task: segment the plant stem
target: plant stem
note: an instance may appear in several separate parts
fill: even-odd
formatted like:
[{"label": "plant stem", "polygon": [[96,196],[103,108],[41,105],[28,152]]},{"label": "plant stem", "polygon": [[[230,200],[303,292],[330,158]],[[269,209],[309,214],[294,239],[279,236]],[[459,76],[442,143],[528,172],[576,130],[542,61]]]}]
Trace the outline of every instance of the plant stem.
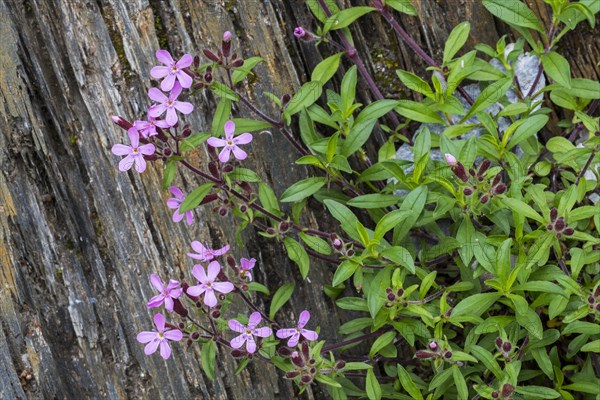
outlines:
[{"label": "plant stem", "polygon": [[592,152],[589,157],[584,166],[581,170],[574,184],[577,186],[582,178],[584,177],[585,173],[591,164],[592,161],[596,155],[596,154],[592,149]]}]

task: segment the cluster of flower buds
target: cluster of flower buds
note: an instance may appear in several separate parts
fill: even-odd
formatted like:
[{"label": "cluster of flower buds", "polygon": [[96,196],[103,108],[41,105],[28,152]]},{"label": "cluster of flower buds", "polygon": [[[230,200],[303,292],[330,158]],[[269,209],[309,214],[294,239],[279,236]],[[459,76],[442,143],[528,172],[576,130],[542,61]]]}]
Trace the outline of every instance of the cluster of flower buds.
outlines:
[{"label": "cluster of flower buds", "polygon": [[501,337],[497,337],[495,341],[495,345],[497,349],[502,355],[506,361],[509,361],[514,350],[514,347],[511,342],[507,341],[503,341]]},{"label": "cluster of flower buds", "polygon": [[403,297],[405,293],[403,288],[400,288],[395,291],[391,288],[387,287],[386,290],[386,296],[387,300],[385,304],[386,307],[390,308],[400,304],[405,307],[409,304]]},{"label": "cluster of flower buds", "polygon": [[[450,360],[452,356],[452,351],[443,348],[435,341],[430,341],[428,345],[428,350],[418,350],[415,354],[416,358],[424,360],[431,359],[439,359]],[[462,362],[457,362],[458,366],[462,365]]]},{"label": "cluster of flower buds", "polygon": [[280,347],[278,350],[278,354],[283,357],[290,359],[295,368],[294,370],[286,373],[285,377],[289,379],[294,379],[299,378],[299,383],[301,386],[309,384],[314,381],[316,373],[327,374],[343,369],[346,364],[344,360],[338,360],[335,364],[333,368],[318,369],[315,359],[310,356],[310,349],[307,341],[302,341],[300,347],[300,351],[295,350],[285,346]]},{"label": "cluster of flower buds", "polygon": [[493,399],[509,400],[513,400],[514,386],[510,384],[506,383],[507,384],[503,384],[501,389],[499,390],[494,391],[491,395]]},{"label": "cluster of flower buds", "polygon": [[231,54],[231,44],[232,36],[231,32],[227,31],[223,34],[222,44],[220,49],[218,49],[216,54],[212,51],[208,49],[203,50],[204,55],[210,60],[227,69],[233,68],[237,68],[242,66],[244,62],[243,58],[238,58],[236,53]]},{"label": "cluster of flower buds", "polygon": [[350,257],[354,256],[355,252],[353,249],[353,243],[345,243],[334,233],[332,233],[329,238],[332,246],[335,251],[342,256],[350,258]]},{"label": "cluster of flower buds", "polygon": [[211,65],[207,66],[203,73],[198,69],[197,68],[196,81],[197,81],[194,86],[194,89],[201,89],[209,85],[213,82],[213,70]]},{"label": "cluster of flower buds", "polygon": [[588,302],[589,308],[593,311],[600,312],[600,286],[599,284],[590,294],[590,295],[587,300]]},{"label": "cluster of flower buds", "polygon": [[464,166],[459,162],[450,154],[445,154],[446,160],[456,177],[468,185],[462,189],[465,196],[471,196],[478,192],[481,194],[479,199],[481,204],[487,204],[493,195],[500,195],[506,192],[507,187],[502,180],[502,176],[500,173],[495,176],[491,182],[485,180],[485,175],[491,165],[491,160],[483,160],[477,169],[473,168],[469,168],[468,173]]},{"label": "cluster of flower buds", "polygon": [[555,207],[550,210],[550,222],[547,226],[547,230],[554,231],[557,238],[561,238],[562,235],[566,235],[569,236],[574,234],[575,230],[569,227],[565,221],[564,217],[558,215],[558,211]]}]

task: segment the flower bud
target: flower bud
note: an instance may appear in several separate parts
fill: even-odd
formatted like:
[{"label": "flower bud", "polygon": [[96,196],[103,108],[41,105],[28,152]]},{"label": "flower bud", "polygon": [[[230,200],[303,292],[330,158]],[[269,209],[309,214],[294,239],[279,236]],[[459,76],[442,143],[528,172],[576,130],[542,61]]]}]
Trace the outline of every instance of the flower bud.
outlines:
[{"label": "flower bud", "polygon": [[197,332],[193,332],[191,335],[192,340],[198,340],[200,336],[201,335]]},{"label": "flower bud", "polygon": [[415,356],[420,359],[429,359],[433,357],[435,355],[432,353],[427,351],[419,350],[420,351],[416,351]]},{"label": "flower bud", "polygon": [[179,315],[185,318],[188,314],[188,311],[183,305],[179,299],[173,299],[173,311],[175,312]]},{"label": "flower bud", "polygon": [[295,37],[296,37],[300,39],[302,38],[306,35],[306,31],[301,27],[299,26],[295,28],[293,33]]},{"label": "flower bud", "polygon": [[223,207],[222,207],[218,209],[218,214],[223,217],[225,217],[228,213],[228,212],[227,208]]},{"label": "flower bud", "polygon": [[130,122],[119,116],[115,116],[117,115],[111,117],[114,123],[120,127],[125,130],[129,130],[133,126]]},{"label": "flower bud", "polygon": [[281,97],[281,101],[282,107],[284,107],[288,104],[291,99],[291,95],[289,94],[285,94]]},{"label": "flower bud", "polygon": [[403,288],[399,288],[397,291],[397,295],[398,297],[402,297],[404,294],[404,290]]},{"label": "flower bud", "polygon": [[310,384],[308,383],[312,382],[313,378],[311,375],[303,375],[301,378],[301,383],[305,385],[306,384]]},{"label": "flower bud", "polygon": [[600,303],[598,303],[597,305],[596,303],[595,310],[600,312]]},{"label": "flower bud", "polygon": [[508,397],[512,395],[514,391],[514,386],[513,386],[510,384],[507,383],[502,386],[501,393],[502,397]]},{"label": "flower bud", "polygon": [[492,193],[495,195],[499,195],[504,193],[505,192],[507,188],[506,185],[502,184],[498,184],[500,185],[496,186],[492,189]]},{"label": "flower bud", "polygon": [[593,296],[589,296],[588,299],[588,303],[593,304],[595,303],[595,297]]},{"label": "flower bud", "polygon": [[555,223],[555,229],[558,231],[562,231],[565,227],[565,222],[563,217],[560,217]]},{"label": "flower bud", "polygon": [[279,355],[286,358],[291,356],[292,355],[292,351],[289,347],[283,346],[277,350],[277,351]]},{"label": "flower bud", "polygon": [[217,178],[220,178],[220,174],[215,162],[212,161],[208,163],[208,167],[210,174]]},{"label": "flower bud", "polygon": [[193,342],[192,339],[188,338],[186,342],[186,344],[188,347],[192,345]]},{"label": "flower bud", "polygon": [[274,228],[270,227],[269,226],[266,230],[266,233],[270,235],[274,235],[276,233]]},{"label": "flower bud", "polygon": [[166,157],[170,157],[172,154],[172,150],[169,148],[164,148],[163,151],[163,155]]},{"label": "flower bud", "polygon": [[464,166],[460,163],[456,163],[458,164],[456,165],[451,168],[453,172],[461,181],[466,182],[468,181],[468,177],[465,170]]},{"label": "flower bud", "polygon": [[438,349],[438,345],[437,342],[433,341],[431,341],[428,345],[428,347],[432,350],[436,350]]},{"label": "flower bud", "polygon": [[285,374],[285,378],[291,379],[296,378],[299,374],[300,376],[300,371],[290,371]]},{"label": "flower bud", "polygon": [[348,249],[346,253],[346,254],[348,257],[352,257],[355,253],[356,252],[352,249]]},{"label": "flower bud", "polygon": [[596,297],[600,297],[600,286],[597,286],[594,291],[594,294],[592,294]]},{"label": "flower bud", "polygon": [[291,360],[293,364],[300,368],[304,367],[305,363],[302,357],[296,352],[295,351],[295,355],[292,355]]},{"label": "flower bud", "polygon": [[177,325],[177,329],[181,330],[185,329],[185,324],[182,322],[181,322]]},{"label": "flower bud", "polygon": [[503,342],[503,340],[499,337],[497,337],[495,341],[495,344],[498,349],[502,348]]},{"label": "flower bud", "polygon": [[242,350],[237,349],[233,349],[231,352],[231,356],[234,358],[241,358],[245,356],[246,354],[246,352]]},{"label": "flower bud", "polygon": [[563,231],[563,234],[569,236],[574,234],[575,230],[572,228],[568,228]]},{"label": "flower bud", "polygon": [[502,349],[505,353],[509,353],[512,349],[512,344],[509,342],[504,342],[502,345]]},{"label": "flower bud", "polygon": [[181,135],[183,138],[187,138],[187,137],[191,136],[192,131],[191,130],[188,126],[187,128],[185,128],[181,134]]},{"label": "flower bud", "polygon": [[308,359],[310,356],[309,350],[309,346],[308,341],[304,340],[301,343],[301,347],[302,353],[305,359]]},{"label": "flower bud", "polygon": [[241,67],[244,63],[244,60],[242,59],[236,59],[231,63],[232,67],[237,68]]},{"label": "flower bud", "polygon": [[336,363],[334,368],[338,370],[343,369],[345,367],[346,363],[344,360],[338,360]]},{"label": "flower bud", "polygon": [[452,155],[448,153],[445,153],[445,158],[447,163],[452,167],[456,166],[458,163],[455,157]]},{"label": "flower bud", "polygon": [[226,164],[222,169],[223,172],[225,173],[229,173],[233,171],[234,167],[230,164]]},{"label": "flower bud", "polygon": [[193,87],[194,89],[199,90],[203,88],[204,87],[204,83],[200,82],[196,83]]},{"label": "flower bud", "polygon": [[447,351],[444,353],[444,357],[447,359],[450,359],[452,357],[452,353],[451,351]]},{"label": "flower bud", "polygon": [[475,168],[469,168],[469,174],[473,177],[477,176],[476,175],[476,173],[474,169]]},{"label": "flower bud", "polygon": [[552,208],[550,211],[550,220],[551,222],[555,222],[558,216],[558,210],[556,208]]},{"label": "flower bud", "polygon": [[470,187],[465,187],[463,190],[463,194],[466,196],[471,196],[474,192],[474,190]]},{"label": "flower bud", "polygon": [[288,231],[289,229],[289,223],[285,221],[281,221],[279,225],[279,228],[278,228],[281,233],[284,233]]},{"label": "flower bud", "polygon": [[481,204],[486,204],[489,200],[489,196],[490,195],[487,194],[483,195],[480,199]]},{"label": "flower bud", "polygon": [[493,399],[497,399],[499,396],[499,392],[497,391],[493,391],[491,395]]},{"label": "flower bud", "polygon": [[483,161],[480,166],[477,173],[478,176],[483,176],[484,174],[489,168],[491,164],[491,161],[486,159],[486,160]]},{"label": "flower bud", "polygon": [[337,238],[333,240],[332,244],[334,248],[334,249],[338,250],[342,249],[343,245],[342,241],[339,239]]},{"label": "flower bud", "polygon": [[500,182],[502,177],[500,173],[498,174],[497,174],[492,182],[492,186],[494,187],[498,185]]},{"label": "flower bud", "polygon": [[213,310],[211,313],[211,317],[214,319],[218,319],[220,317],[221,313],[219,310]]},{"label": "flower bud", "polygon": [[396,297],[394,293],[390,293],[387,295],[387,299],[391,302],[395,301],[396,299]]},{"label": "flower bud", "polygon": [[208,72],[206,74],[205,72],[204,78],[205,82],[209,84],[212,83],[213,78],[212,73]]},{"label": "flower bud", "polygon": [[223,35],[223,42],[230,42],[232,38],[232,33],[229,31],[225,31]]},{"label": "flower bud", "polygon": [[555,227],[551,224],[549,224],[546,226],[547,230],[553,230],[554,228]]},{"label": "flower bud", "polygon": [[205,56],[209,59],[214,62],[218,62],[220,61],[218,57],[211,51],[207,49],[204,49],[203,52]]},{"label": "flower bud", "polygon": [[198,68],[200,64],[200,58],[197,54],[196,56],[194,56],[193,64],[195,68]]}]

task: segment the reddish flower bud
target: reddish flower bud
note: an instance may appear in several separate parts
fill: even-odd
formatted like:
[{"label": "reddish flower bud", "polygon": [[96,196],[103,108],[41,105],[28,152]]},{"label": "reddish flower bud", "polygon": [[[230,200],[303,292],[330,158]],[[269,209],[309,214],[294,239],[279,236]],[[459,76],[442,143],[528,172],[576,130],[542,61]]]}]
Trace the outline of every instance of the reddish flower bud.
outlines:
[{"label": "reddish flower bud", "polygon": [[433,341],[431,341],[428,345],[428,347],[432,350],[436,350],[438,349],[438,345],[437,342]]},{"label": "reddish flower bud", "polygon": [[338,360],[336,363],[334,368],[338,370],[343,369],[345,367],[346,363],[344,360]]},{"label": "reddish flower bud", "polygon": [[547,226],[547,230],[553,230],[554,228],[555,227],[551,224],[548,224]]},{"label": "reddish flower bud", "polygon": [[289,347],[283,346],[277,350],[277,351],[279,355],[286,358],[291,356],[292,355],[292,351]]},{"label": "reddish flower bud", "polygon": [[480,166],[477,173],[478,176],[483,176],[484,174],[489,168],[491,164],[491,161],[486,159],[486,160],[483,161]]},{"label": "reddish flower bud", "polygon": [[183,138],[187,138],[187,137],[191,136],[192,131],[191,130],[190,128],[185,128],[181,134],[181,135]]},{"label": "reddish flower bud", "polygon": [[390,292],[387,296],[387,299],[391,302],[395,301],[396,297],[395,294],[391,293]]},{"label": "reddish flower bud", "polygon": [[188,311],[183,305],[179,299],[172,299],[173,301],[173,311],[174,311],[179,315],[185,318],[188,314]]},{"label": "reddish flower bud", "polygon": [[444,353],[444,357],[447,359],[450,359],[452,357],[452,353],[451,351],[447,351]]},{"label": "reddish flower bud", "polygon": [[600,297],[600,286],[598,286],[595,288],[594,295],[596,297]]},{"label": "reddish flower bud", "polygon": [[474,191],[471,187],[467,187],[463,189],[463,194],[466,196],[471,196],[474,192]]},{"label": "reddish flower bud", "polygon": [[397,295],[398,297],[402,297],[404,294],[404,290],[403,288],[399,288],[397,291]]},{"label": "reddish flower bud", "polygon": [[497,174],[492,182],[492,186],[497,186],[500,182],[502,177],[500,173],[498,174]]},{"label": "reddish flower bud", "polygon": [[195,57],[194,55],[194,59],[193,64],[195,68],[198,68],[200,64],[200,58],[197,54]]},{"label": "reddish flower bud", "polygon": [[180,331],[181,330],[185,329],[185,324],[182,322],[180,322],[177,327]]},{"label": "reddish flower bud", "polygon": [[310,357],[310,353],[309,350],[310,350],[309,346],[308,341],[304,340],[301,343],[301,350],[303,355],[305,359],[308,359]]},{"label": "reddish flower bud", "polygon": [[223,217],[227,215],[228,213],[228,212],[227,208],[223,207],[222,207],[218,209],[218,214]]},{"label": "reddish flower bud", "polygon": [[217,178],[221,177],[220,176],[220,174],[215,162],[212,161],[208,163],[208,169],[211,174],[212,175]]},{"label": "reddish flower bud", "polygon": [[213,310],[211,313],[211,317],[214,319],[218,319],[220,317],[221,313],[219,310]]},{"label": "reddish flower bud", "polygon": [[229,31],[225,31],[223,35],[223,40],[224,42],[228,42],[231,41],[232,37],[232,33]]},{"label": "reddish flower bud", "polygon": [[502,350],[507,353],[509,353],[512,349],[512,344],[509,342],[504,342],[502,346]]},{"label": "reddish flower bud", "polygon": [[279,231],[282,233],[284,233],[288,231],[290,226],[288,222],[284,221],[282,221],[279,225]]},{"label": "reddish flower bud", "polygon": [[206,74],[205,72],[204,78],[205,82],[209,84],[212,83],[213,77],[211,73],[207,72]]},{"label": "reddish flower bud", "polygon": [[458,163],[456,159],[452,154],[446,153],[445,154],[445,158],[447,163],[452,167],[456,166]]},{"label": "reddish flower bud", "polygon": [[355,253],[356,252],[352,249],[348,249],[346,253],[346,254],[348,257],[352,257]]},{"label": "reddish flower bud", "polygon": [[285,94],[281,97],[281,101],[282,107],[284,107],[288,104],[291,99],[291,95],[289,94]]},{"label": "reddish flower bud", "polygon": [[552,208],[550,211],[550,220],[551,222],[555,222],[558,216],[558,210],[556,208]]},{"label": "reddish flower bud", "polygon": [[468,177],[465,170],[464,166],[462,164],[458,163],[457,165],[452,167],[452,170],[456,177],[457,176],[462,182],[467,182],[469,178]]},{"label": "reddish flower bud", "polygon": [[166,157],[170,157],[172,154],[172,150],[169,148],[164,148],[163,151],[163,155]]},{"label": "reddish flower bud", "polygon": [[191,339],[194,340],[198,340],[200,336],[201,335],[197,332],[193,332],[191,335]]},{"label": "reddish flower bud", "polygon": [[559,217],[555,224],[555,227],[557,231],[562,231],[565,227],[565,222],[563,217]]},{"label": "reddish flower bud", "polygon": [[188,338],[186,341],[186,344],[188,347],[192,345],[193,342],[192,339]]},{"label": "reddish flower bud", "polygon": [[483,195],[480,199],[480,201],[482,204],[486,204],[489,200],[489,196],[490,195],[487,194]]},{"label": "reddish flower bud", "polygon": [[343,246],[343,244],[341,240],[337,238],[335,239],[334,239],[332,243],[333,247],[337,250],[340,250]]},{"label": "reddish flower bud", "polygon": [[232,67],[237,68],[241,67],[244,63],[244,60],[242,59],[236,59],[231,63]]},{"label": "reddish flower bud", "polygon": [[597,305],[596,303],[595,309],[596,311],[600,311],[600,303],[598,303]]},{"label": "reddish flower bud", "polygon": [[311,381],[312,383],[313,377],[310,375],[303,375],[301,378],[301,383],[304,384],[309,384]]},{"label": "reddish flower bud", "polygon": [[476,173],[474,169],[475,168],[469,168],[469,174],[473,177],[477,176],[476,175]]},{"label": "reddish flower bud", "polygon": [[296,378],[299,374],[300,376],[300,371],[290,371],[285,374],[285,378],[291,379]]},{"label": "reddish flower bud", "polygon": [[246,354],[246,352],[242,350],[236,349],[235,349],[231,351],[231,356],[237,359],[237,358],[241,358],[245,356]]},{"label": "reddish flower bud", "polygon": [[302,357],[296,352],[295,351],[295,355],[292,355],[291,360],[293,364],[301,368],[305,366],[305,363]]},{"label": "reddish flower bud", "polygon": [[275,233],[275,229],[271,227],[270,227],[266,229],[266,233],[271,234],[269,235],[274,235]]},{"label": "reddish flower bud", "polygon": [[573,235],[575,231],[573,228],[568,228],[564,230],[563,233],[568,236]]},{"label": "reddish flower bud", "polygon": [[426,351],[420,350],[415,353],[415,356],[420,359],[429,359],[433,357],[434,355],[433,353]]},{"label": "reddish flower bud", "polygon": [[230,164],[226,164],[222,169],[223,172],[225,173],[229,173],[233,171],[234,167]]},{"label": "reddish flower bud", "polygon": [[119,116],[115,116],[117,115],[111,117],[114,123],[120,127],[125,130],[127,130],[133,126],[130,122]]},{"label": "reddish flower bud", "polygon": [[211,51],[207,49],[204,49],[203,52],[205,56],[209,59],[214,62],[218,62],[220,61],[218,57]]},{"label": "reddish flower bud", "polygon": [[499,184],[499,185],[495,187],[492,189],[492,193],[495,195],[499,195],[504,193],[505,192],[507,188],[506,185],[502,184]]},{"label": "reddish flower bud", "polygon": [[501,393],[502,397],[508,397],[512,395],[514,391],[514,386],[511,386],[513,385],[507,383],[502,386]]},{"label": "reddish flower bud", "polygon": [[593,296],[589,296],[588,299],[588,303],[593,304],[595,303],[595,297]]},{"label": "reddish flower bud", "polygon": [[497,337],[495,341],[495,344],[498,349],[500,349],[503,345],[503,340],[499,337]]},{"label": "reddish flower bud", "polygon": [[493,397],[491,398],[497,399],[499,397],[499,393],[498,391],[494,391],[495,392],[492,392],[491,396]]}]

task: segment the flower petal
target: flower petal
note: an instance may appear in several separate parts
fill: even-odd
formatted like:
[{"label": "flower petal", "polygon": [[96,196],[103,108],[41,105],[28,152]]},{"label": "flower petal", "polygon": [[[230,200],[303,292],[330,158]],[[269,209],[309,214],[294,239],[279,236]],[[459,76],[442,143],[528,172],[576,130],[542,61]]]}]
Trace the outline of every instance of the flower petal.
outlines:
[{"label": "flower petal", "polygon": [[194,107],[191,103],[187,102],[184,102],[178,101],[174,104],[174,108],[186,115],[191,113],[194,109]]},{"label": "flower petal", "polygon": [[245,332],[245,326],[241,324],[241,323],[234,319],[228,321],[228,325],[230,329],[236,332],[242,333]]},{"label": "flower petal", "polygon": [[219,154],[219,157],[218,157],[221,162],[227,162],[229,161],[231,149],[227,146],[223,148]]},{"label": "flower petal", "polygon": [[230,120],[226,122],[224,126],[224,131],[227,139],[231,139],[233,136],[235,132],[235,123],[231,120]]},{"label": "flower petal", "polygon": [[179,68],[185,68],[189,67],[192,63],[193,61],[193,57],[189,54],[184,54],[175,65]]},{"label": "flower petal", "polygon": [[297,330],[293,328],[283,328],[285,329],[281,329],[277,330],[276,335],[277,338],[283,339],[287,338],[297,333]]},{"label": "flower petal", "polygon": [[193,79],[187,73],[183,71],[179,71],[177,74],[177,78],[183,88],[190,88],[193,82]]},{"label": "flower petal", "polygon": [[235,289],[234,285],[230,282],[213,282],[212,287],[217,291],[226,294],[231,292]]},{"label": "flower petal", "polygon": [[208,144],[213,147],[221,147],[226,146],[227,143],[226,140],[214,137],[212,137],[207,140],[207,142]]},{"label": "flower petal", "polygon": [[[153,87],[148,90],[148,95],[150,99],[157,102],[162,104],[163,103],[167,102],[168,99],[166,95],[163,93],[157,88]],[[154,116],[156,115],[151,115]]]},{"label": "flower petal", "polygon": [[173,312],[174,303],[172,298],[167,296],[164,300],[165,308],[168,312]]},{"label": "flower petal", "polygon": [[165,360],[169,358],[171,354],[171,350],[169,345],[167,341],[166,340],[162,340],[160,343],[160,354],[162,357]]},{"label": "flower petal", "polygon": [[213,250],[213,252],[212,252],[215,256],[219,256],[225,254],[228,250],[229,252],[230,247],[231,246],[227,245],[223,247],[222,248],[217,250]]},{"label": "flower petal", "polygon": [[125,156],[130,154],[132,150],[130,146],[128,146],[121,144],[116,144],[111,148],[112,153],[118,156]]},{"label": "flower petal", "polygon": [[149,143],[138,147],[139,152],[144,155],[150,155],[154,154],[155,150],[155,146],[153,144]]},{"label": "flower petal", "polygon": [[307,340],[312,341],[313,341],[318,339],[318,335],[315,331],[303,329],[301,331],[302,336],[306,338]]},{"label": "flower petal", "polygon": [[175,62],[168,51],[166,50],[159,50],[155,53],[156,57],[160,62],[169,66],[170,66],[176,63]]},{"label": "flower petal", "polygon": [[172,90],[174,86],[176,79],[176,75],[172,74],[168,74],[163,80],[161,83],[161,90],[164,92],[168,92]]},{"label": "flower petal", "polygon": [[246,336],[244,335],[240,335],[234,338],[230,341],[230,345],[235,349],[240,349],[238,348],[242,347],[246,340]]},{"label": "flower petal", "polygon": [[180,213],[179,210],[176,210],[173,214],[172,220],[174,221],[172,222],[178,223],[182,221],[184,217],[184,214]]},{"label": "flower petal", "polygon": [[210,281],[214,281],[217,276],[221,270],[221,267],[218,261],[213,261],[209,263],[208,268],[208,272],[207,276]]},{"label": "flower petal", "polygon": [[167,108],[166,118],[165,119],[170,126],[174,126],[178,121],[178,117],[176,112],[174,108]]},{"label": "flower petal", "polygon": [[134,162],[134,157],[130,156],[128,156],[124,158],[119,162],[119,170],[123,172],[127,171],[133,166]]},{"label": "flower petal", "polygon": [[162,314],[158,313],[154,316],[154,322],[159,332],[160,332],[164,331],[166,319],[165,318]]},{"label": "flower petal", "polygon": [[128,134],[132,148],[135,148],[139,146],[139,131],[134,127],[133,127],[128,130]]},{"label": "flower petal", "polygon": [[157,349],[159,344],[160,344],[160,341],[157,336],[154,338],[156,339],[148,343],[145,347],[144,351],[146,355],[149,355],[154,353]]},{"label": "flower petal", "polygon": [[180,83],[176,81],[175,81],[170,94],[169,97],[170,99],[175,100],[176,100],[179,95],[180,95],[182,91],[182,87]]},{"label": "flower petal", "polygon": [[145,171],[146,167],[146,162],[142,155],[137,155],[135,158],[135,168],[138,173],[142,173]]},{"label": "flower petal", "polygon": [[185,196],[184,197],[182,190],[175,186],[171,186],[170,188],[169,186],[169,190],[176,198],[180,200],[184,200]]},{"label": "flower petal", "polygon": [[249,133],[244,133],[238,136],[234,139],[234,143],[239,144],[246,144],[250,143],[253,139],[253,135]]},{"label": "flower petal", "polygon": [[256,259],[252,258],[253,259],[241,258],[241,268],[244,270],[250,270],[254,268],[256,261]]},{"label": "flower petal", "polygon": [[236,159],[241,160],[243,160],[247,158],[247,153],[243,150],[240,148],[236,146],[234,146],[232,150]]},{"label": "flower petal", "polygon": [[156,66],[151,69],[150,74],[153,78],[158,79],[162,78],[168,75],[170,70],[170,68],[165,66]]},{"label": "flower petal", "polygon": [[136,340],[141,343],[147,343],[157,338],[157,332],[156,332],[145,331],[141,332],[137,335]]},{"label": "flower petal", "polygon": [[262,318],[261,314],[257,311],[256,311],[252,313],[249,318],[248,325],[247,325],[249,329],[253,329],[259,324],[262,319]]},{"label": "flower petal", "polygon": [[262,327],[253,330],[253,334],[257,336],[265,338],[266,337],[268,337],[272,335],[272,329],[269,327]]},{"label": "flower petal", "polygon": [[206,290],[204,297],[204,302],[207,306],[212,307],[214,307],[218,302],[213,289],[211,288],[210,288]]},{"label": "flower petal", "polygon": [[179,341],[183,338],[183,334],[180,330],[176,329],[172,329],[165,332],[164,333],[164,337],[170,340],[175,341]]},{"label": "flower petal", "polygon": [[246,346],[246,350],[250,353],[254,353],[256,350],[256,343],[253,337],[251,336],[247,338]]},{"label": "flower petal", "polygon": [[162,104],[156,104],[152,106],[148,109],[148,115],[155,118],[161,116],[167,108],[164,104],[160,103]]},{"label": "flower petal", "polygon": [[188,295],[193,296],[198,296],[202,295],[205,291],[205,288],[199,285],[195,285],[197,286],[192,286],[188,287],[187,291],[186,291]]},{"label": "flower petal", "polygon": [[192,275],[200,282],[205,284],[209,281],[209,277],[207,277],[206,273],[202,265],[198,264],[197,264],[193,266]]},{"label": "flower petal", "polygon": [[152,308],[157,307],[161,305],[165,299],[165,296],[162,294],[160,294],[153,297],[148,301],[147,306],[148,308]]},{"label": "flower petal", "polygon": [[298,343],[300,338],[300,334],[297,332],[288,340],[287,345],[289,347],[295,347]]},{"label": "flower petal", "polygon": [[177,209],[180,207],[181,203],[181,201],[177,199],[173,198],[169,198],[166,203],[169,208],[173,209]]},{"label": "flower petal", "polygon": [[187,211],[185,214],[187,224],[190,225],[194,224],[193,223],[194,217],[193,211]]},{"label": "flower petal", "polygon": [[299,316],[298,325],[299,328],[303,328],[309,320],[310,318],[310,313],[306,310],[305,310],[301,312]]}]

